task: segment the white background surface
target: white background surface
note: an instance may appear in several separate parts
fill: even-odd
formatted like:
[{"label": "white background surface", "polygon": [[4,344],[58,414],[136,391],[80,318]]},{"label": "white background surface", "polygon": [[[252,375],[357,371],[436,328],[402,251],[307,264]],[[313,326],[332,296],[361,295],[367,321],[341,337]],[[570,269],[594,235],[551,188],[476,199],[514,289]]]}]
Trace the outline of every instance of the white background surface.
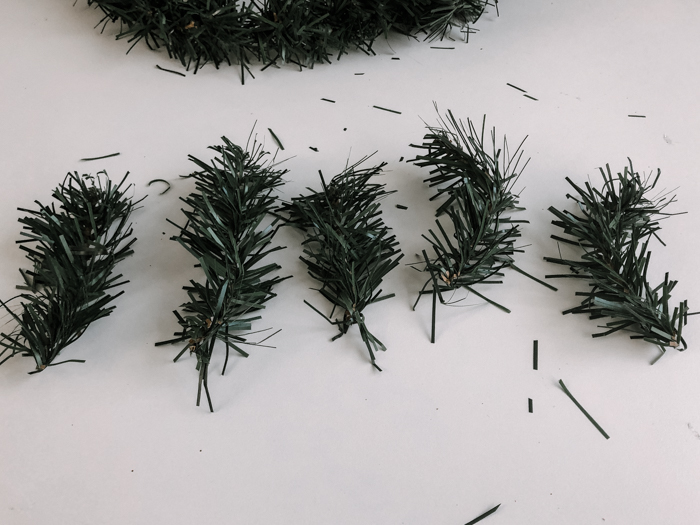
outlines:
[{"label": "white background surface", "polygon": [[[312,70],[269,69],[240,85],[238,68],[206,69],[184,78],[157,70],[154,65],[180,70],[177,63],[138,44],[127,57],[128,42],[114,42],[115,25],[99,34],[100,13],[79,2],[4,0],[0,5],[0,154],[3,182],[0,197],[0,296],[11,298],[26,262],[14,241],[19,238],[18,207],[46,201],[67,171],[93,172],[105,168],[114,179],[129,171],[136,197],[149,196],[134,217],[137,253],[119,268],[131,281],[112,316],[96,324],[61,357],[88,360],[85,364],[66,364],[29,377],[34,361],[16,356],[0,368],[0,524],[268,524],[463,524],[500,502],[487,524],[692,524],[700,522],[700,336],[694,316],[683,333],[691,348],[685,354],[672,351],[651,367],[657,348],[621,335],[592,340],[595,322],[559,313],[575,303],[573,283],[560,282],[557,294],[512,272],[487,295],[513,309],[508,315],[470,296],[467,308],[439,308],[436,345],[429,344],[430,306],[427,299],[410,310],[424,277],[402,265],[384,283],[397,297],[367,308],[368,326],[389,348],[377,358],[383,373],[372,370],[357,331],[331,344],[334,328],[301,302],[304,298],[326,309],[299,259],[301,234],[284,230],[279,239],[288,247],[277,260],[295,277],[282,283],[257,327],[281,328],[273,349],[253,348],[248,359],[232,357],[225,377],[216,374],[223,356],[213,363],[210,385],[216,412],[194,406],[197,382],[193,358],[171,363],[178,347],[153,347],[178,327],[171,311],[186,299],[181,286],[198,274],[184,250],[168,238],[176,232],[164,219],[181,220],[179,196],[191,192],[189,153],[203,158],[222,135],[243,144],[257,120],[258,137],[274,150],[268,127],[282,139],[290,171],[283,198],[318,186],[317,169],[329,176],[368,153],[389,163],[384,182],[398,193],[385,200],[385,214],[410,262],[425,245],[420,237],[434,222],[424,171],[398,160],[415,154],[408,145],[422,140],[425,122],[435,123],[433,102],[463,118],[487,119],[514,144],[529,134],[524,149],[532,159],[521,180],[527,250],[517,263],[539,277],[555,269],[541,259],[556,252],[548,206],[565,207],[566,177],[598,183],[597,168],[608,163],[617,171],[631,158],[639,171],[662,170],[661,187],[680,189],[672,211],[689,211],[666,222],[661,233],[668,246],[654,245],[651,272],[656,282],[668,271],[680,282],[672,297],[698,311],[698,185],[700,4],[690,0],[665,2],[502,0],[498,19],[493,12],[482,17],[470,42],[445,51],[399,38],[376,44],[377,57],[356,53]],[[556,385],[560,377],[612,438],[605,440]],[[173,181],[172,191],[160,197],[161,185],[145,186],[154,177]],[[540,370],[532,371],[532,339],[540,340]],[[121,156],[87,164],[77,159],[117,152]],[[506,82],[525,88],[537,101],[526,99]],[[397,109],[401,115],[375,110],[374,105]],[[527,397],[534,399],[534,414],[527,413]]]}]

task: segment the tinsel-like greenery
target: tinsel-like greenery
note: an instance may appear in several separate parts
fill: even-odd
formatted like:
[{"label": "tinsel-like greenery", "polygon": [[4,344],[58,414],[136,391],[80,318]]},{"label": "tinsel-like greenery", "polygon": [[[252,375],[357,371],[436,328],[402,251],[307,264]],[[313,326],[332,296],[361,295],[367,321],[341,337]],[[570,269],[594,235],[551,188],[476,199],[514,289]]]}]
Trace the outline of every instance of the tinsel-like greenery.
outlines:
[{"label": "tinsel-like greenery", "polygon": [[372,55],[374,40],[392,30],[409,35],[424,33],[428,39],[444,38],[454,26],[463,28],[477,21],[488,4],[488,0],[281,0],[88,0],[88,5],[95,5],[105,13],[104,22],[112,21],[121,23],[117,39],[126,38],[135,44],[142,40],[152,49],[165,47],[170,57],[178,59],[184,67],[198,69],[211,61],[215,65],[239,63],[243,77],[252,60],[262,62],[266,67],[280,62],[309,67],[356,49]]},{"label": "tinsel-like greenery", "polygon": [[176,338],[158,343],[157,345],[185,342],[184,349],[174,358],[175,362],[188,350],[196,356],[199,375],[197,406],[200,402],[202,386],[205,390],[210,410],[214,412],[208,387],[208,370],[217,339],[225,343],[226,356],[221,375],[224,375],[231,347],[243,357],[248,357],[241,345],[260,345],[247,341],[245,332],[251,330],[252,322],[261,318],[257,313],[265,307],[265,303],[277,295],[271,289],[286,278],[270,275],[281,268],[277,263],[261,263],[270,254],[284,248],[279,246],[271,247],[274,236],[278,230],[277,219],[264,228],[262,222],[275,205],[276,199],[273,190],[283,184],[282,178],[287,170],[279,170],[264,157],[268,155],[256,141],[244,149],[223,137],[223,145],[209,147],[219,155],[210,164],[190,156],[199,169],[191,175],[195,180],[196,192],[182,199],[189,208],[183,211],[187,222],[181,227],[171,221],[181,232],[173,238],[196,258],[204,273],[205,280],[203,284],[194,280],[184,287],[190,299],[180,307],[185,315],[174,312],[181,329],[174,334]]},{"label": "tinsel-like greenery", "polygon": [[544,258],[548,262],[568,266],[572,273],[545,277],[575,278],[588,281],[588,290],[575,293],[584,298],[581,304],[562,313],[586,313],[590,319],[613,318],[604,325],[605,331],[593,334],[593,337],[600,337],[622,330],[631,331],[633,339],[643,339],[658,346],[664,353],[668,346],[682,351],[687,347],[682,335],[683,326],[687,323],[688,310],[687,300],[670,309],[671,292],[678,282],[669,280],[668,272],[660,284],[652,288],[646,278],[651,256],[648,244],[652,236],[658,238],[659,219],[669,215],[663,210],[676,199],[665,194],[651,199],[648,194],[655,187],[660,175],[659,169],[655,178],[643,177],[635,171],[631,162],[614,177],[609,166],[600,170],[604,183],[601,190],[594,188],[587,181],[584,188],[567,179],[576,192],[566,196],[576,203],[576,212],[561,211],[551,206],[548,210],[557,217],[552,223],[561,228],[568,237],[551,235],[557,241],[581,248],[584,252],[580,260],[565,259],[561,256]]},{"label": "tinsel-like greenery", "polygon": [[127,282],[122,280],[122,275],[112,275],[116,264],[133,253],[132,246],[135,241],[129,218],[137,203],[125,194],[132,186],[125,186],[126,175],[116,186],[103,171],[95,177],[76,173],[68,174],[62,183],[54,190],[53,195],[58,204],[44,205],[36,201],[38,208],[34,210],[18,208],[29,215],[18,220],[23,226],[21,246],[34,268],[30,271],[21,271],[26,283],[22,288],[28,291],[15,298],[21,301],[21,313],[16,313],[6,302],[2,304],[17,325],[11,332],[0,334],[0,344],[4,349],[0,354],[11,352],[2,362],[17,354],[34,358],[36,365],[35,373],[52,366],[67,362],[85,362],[81,360],[54,361],[63,349],[78,339],[93,322],[108,315],[115,309],[114,305],[106,306],[124,291],[111,295],[109,291]]},{"label": "tinsel-like greenery", "polygon": [[[328,184],[320,172],[322,191],[318,192],[309,188],[310,194],[294,198],[280,209],[289,215],[288,223],[305,231],[306,237],[301,259],[307,266],[309,275],[322,284],[318,290],[333,306],[330,316],[326,316],[309,303],[304,302],[337,328],[341,332],[331,339],[336,340],[344,334],[355,324],[359,327],[361,337],[367,348],[373,366],[381,371],[376,362],[376,352],[387,348],[367,329],[364,309],[371,304],[393,297],[394,293],[382,295],[380,286],[384,277],[397,266],[402,257],[395,236],[389,234],[389,229],[381,219],[380,199],[394,192],[387,192],[384,185],[369,182],[371,178],[381,173],[385,163],[367,169],[357,169],[365,158],[334,176]],[[337,309],[340,318],[333,318]]]},{"label": "tinsel-like greenery", "polygon": [[430,244],[432,257],[423,249],[422,271],[429,272],[429,277],[420,291],[414,307],[423,295],[432,294],[431,342],[435,342],[436,303],[451,304],[456,302],[445,299],[444,294],[463,288],[506,312],[511,312],[507,308],[489,299],[474,289],[476,284],[499,284],[503,268],[511,268],[544,285],[553,288],[515,266],[513,254],[522,250],[515,248],[515,240],[521,236],[519,224],[529,221],[512,219],[509,213],[525,209],[518,206],[518,195],[513,193],[513,187],[528,162],[521,164],[523,154],[521,142],[512,155],[504,136],[502,149],[497,146],[495,130],[491,132],[491,153],[487,153],[484,140],[485,117],[479,133],[470,119],[466,125],[448,110],[444,119],[439,117],[439,126],[429,126],[422,144],[411,146],[425,151],[412,160],[416,165],[429,168],[431,176],[424,181],[437,188],[437,192],[431,199],[445,198],[435,215],[446,214],[450,220],[449,233],[440,220],[435,219],[439,234],[429,229],[429,236],[422,235]]}]

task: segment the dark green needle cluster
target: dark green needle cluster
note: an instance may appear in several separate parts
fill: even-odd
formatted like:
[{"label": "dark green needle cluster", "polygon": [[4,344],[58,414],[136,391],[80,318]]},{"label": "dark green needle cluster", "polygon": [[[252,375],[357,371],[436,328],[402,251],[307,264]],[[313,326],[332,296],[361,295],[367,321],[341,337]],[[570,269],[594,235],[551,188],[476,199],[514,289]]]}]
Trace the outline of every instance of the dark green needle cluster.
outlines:
[{"label": "dark green needle cluster", "polygon": [[683,326],[687,323],[688,310],[687,301],[682,301],[675,307],[670,307],[671,293],[677,283],[666,274],[663,282],[654,287],[649,284],[647,276],[651,254],[648,244],[660,229],[659,220],[670,215],[663,210],[676,199],[665,194],[651,199],[649,194],[657,184],[660,174],[659,169],[655,178],[641,176],[634,170],[631,160],[621,173],[613,175],[609,166],[600,170],[603,180],[603,189],[593,188],[588,181],[583,188],[566,178],[576,192],[566,196],[576,204],[574,212],[548,208],[557,218],[551,223],[563,229],[567,237],[552,235],[553,240],[580,248],[583,252],[579,260],[565,259],[561,256],[544,258],[548,262],[568,266],[572,273],[546,276],[587,280],[587,290],[575,293],[583,298],[581,304],[563,312],[587,314],[591,319],[613,318],[604,325],[605,331],[593,334],[593,337],[600,337],[622,330],[633,332],[632,339],[642,339],[659,346],[663,353],[669,347],[684,350],[686,345],[682,335]]},{"label": "dark green needle cluster", "polygon": [[11,352],[2,362],[17,354],[34,358],[36,364],[35,374],[47,367],[67,362],[84,362],[80,360],[54,361],[63,349],[78,339],[93,322],[109,315],[117,307],[110,303],[124,291],[111,294],[111,290],[126,283],[120,275],[113,275],[115,267],[119,262],[133,253],[132,246],[135,241],[129,218],[137,203],[126,195],[132,186],[125,186],[126,176],[118,184],[114,184],[103,171],[96,176],[82,175],[70,172],[52,194],[56,202],[46,206],[37,201],[37,209],[18,209],[29,214],[18,220],[23,225],[22,238],[18,242],[33,266],[31,270],[21,272],[27,285],[19,287],[28,291],[14,298],[20,300],[20,309],[12,309],[7,301],[1,304],[16,323],[12,332],[0,334],[0,346],[4,347],[0,355]]},{"label": "dark green needle cluster", "polygon": [[265,308],[265,303],[277,295],[271,289],[286,278],[270,275],[281,268],[277,263],[264,261],[270,254],[284,248],[272,245],[273,238],[278,230],[277,219],[265,226],[263,222],[276,203],[275,189],[283,184],[283,176],[287,170],[279,170],[265,158],[268,154],[255,142],[244,149],[223,137],[223,145],[210,147],[218,154],[209,164],[191,156],[189,158],[200,168],[190,176],[195,180],[196,191],[183,199],[188,208],[183,211],[187,222],[181,227],[170,221],[181,230],[173,239],[194,256],[204,273],[204,283],[193,280],[185,287],[189,300],[181,306],[182,313],[174,312],[181,329],[173,335],[177,337],[156,345],[185,342],[183,349],[173,360],[177,361],[188,350],[196,356],[199,375],[197,406],[204,386],[210,410],[214,411],[208,386],[208,371],[216,342],[225,342],[226,354],[222,375],[225,371],[231,347],[243,357],[248,357],[241,345],[261,345],[247,341],[253,322],[260,319],[259,311]]},{"label": "dark green needle cluster", "polygon": [[518,207],[518,195],[513,192],[513,187],[528,162],[522,163],[522,141],[512,154],[504,137],[502,149],[497,146],[495,130],[491,132],[491,153],[487,152],[484,140],[485,130],[485,117],[479,133],[470,119],[465,124],[448,111],[444,119],[440,117],[438,126],[429,126],[422,145],[411,145],[423,152],[411,161],[419,166],[429,168],[431,176],[425,180],[431,187],[437,187],[437,192],[430,200],[444,199],[437,211],[437,216],[447,215],[449,222],[446,228],[440,220],[436,219],[438,233],[431,229],[423,238],[430,243],[430,255],[423,249],[423,261],[418,263],[429,276],[419,294],[416,304],[424,294],[431,294],[433,299],[432,314],[431,343],[435,341],[436,303],[454,304],[445,298],[445,294],[462,288],[507,312],[511,311],[473,289],[476,284],[498,284],[502,275],[501,270],[511,268],[545,285],[549,286],[523,271],[514,264],[515,242],[521,235],[519,224],[528,221],[511,219],[510,213],[524,208]]},{"label": "dark green needle cluster", "polygon": [[[385,163],[367,169],[358,169],[366,157],[334,177],[327,183],[320,172],[322,191],[318,192],[310,189],[311,193],[294,199],[280,209],[289,215],[288,223],[305,231],[306,237],[301,259],[307,266],[309,275],[322,284],[318,291],[334,306],[329,317],[307,302],[309,306],[338,328],[339,332],[332,340],[339,339],[352,325],[357,325],[374,367],[381,370],[376,363],[376,352],[387,348],[367,328],[364,310],[369,305],[394,296],[394,294],[382,294],[381,283],[385,276],[396,267],[403,256],[398,248],[398,242],[381,217],[380,200],[393,192],[386,192],[385,185],[369,182],[373,177],[381,173]],[[339,318],[333,318],[337,310]]]},{"label": "dark green needle cluster", "polygon": [[210,62],[217,66],[236,63],[240,65],[242,78],[253,60],[268,66],[279,62],[296,64],[300,67],[310,67],[317,63],[330,62],[332,56],[340,56],[352,50],[373,54],[373,42],[380,36],[395,31],[408,35],[425,34],[427,39],[444,38],[454,26],[463,28],[477,21],[488,4],[488,0],[281,0],[88,0],[88,5],[94,5],[105,13],[104,22],[119,22],[120,28],[117,38],[125,38],[135,44],[142,40],[152,49],[164,47],[170,56],[176,58],[187,68],[197,69]]}]

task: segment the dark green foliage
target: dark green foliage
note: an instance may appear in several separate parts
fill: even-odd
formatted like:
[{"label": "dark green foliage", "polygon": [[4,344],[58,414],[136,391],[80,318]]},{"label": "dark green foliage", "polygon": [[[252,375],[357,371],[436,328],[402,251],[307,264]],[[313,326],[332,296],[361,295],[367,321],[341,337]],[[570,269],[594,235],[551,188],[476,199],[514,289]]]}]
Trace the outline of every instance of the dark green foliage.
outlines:
[{"label": "dark green foliage", "polygon": [[[394,296],[394,293],[382,295],[382,290],[378,289],[383,279],[397,264],[402,257],[395,236],[389,234],[389,229],[382,220],[379,200],[394,192],[387,192],[384,185],[369,182],[373,176],[380,174],[386,163],[367,169],[357,169],[366,157],[331,179],[328,185],[320,172],[322,192],[311,191],[309,195],[295,198],[280,209],[289,215],[288,223],[302,229],[306,235],[302,259],[307,266],[310,275],[323,285],[318,290],[333,306],[330,316],[326,316],[307,302],[307,304],[337,328],[340,332],[333,340],[345,334],[352,325],[357,324],[374,368],[381,370],[375,363],[375,352],[387,349],[366,327],[364,309],[369,305]],[[337,308],[341,317],[333,319]]]},{"label": "dark green foliage", "polygon": [[633,332],[632,338],[640,338],[659,346],[663,352],[670,346],[684,351],[686,344],[682,337],[682,328],[687,322],[688,308],[685,300],[672,310],[669,304],[671,292],[678,281],[670,281],[667,273],[663,282],[653,289],[646,278],[651,254],[647,244],[660,228],[659,219],[669,215],[662,211],[676,198],[665,196],[650,199],[648,194],[655,186],[660,175],[660,169],[652,182],[649,177],[642,178],[633,168],[631,160],[622,173],[613,176],[609,167],[600,170],[604,181],[602,190],[595,189],[587,182],[584,189],[566,178],[577,193],[566,195],[576,203],[576,213],[548,208],[557,217],[552,223],[561,228],[569,237],[552,236],[555,240],[581,248],[584,252],[579,261],[557,257],[545,257],[546,261],[570,267],[572,274],[546,276],[588,280],[589,290],[575,293],[584,298],[581,304],[563,313],[587,313],[591,319],[612,318],[605,326],[606,330],[592,335],[598,337],[624,330]]},{"label": "dark green foliage", "polygon": [[239,63],[243,74],[253,59],[268,66],[280,62],[296,64],[300,67],[309,67],[356,49],[371,55],[374,41],[380,36],[393,30],[408,35],[425,34],[427,39],[444,38],[454,26],[463,28],[477,21],[488,4],[488,0],[256,0],[244,2],[232,0],[89,0],[87,5],[95,5],[105,13],[104,22],[120,21],[120,31],[117,38],[126,38],[135,44],[143,39],[151,49],[165,47],[171,57],[177,58],[186,68],[194,67],[195,71],[210,61],[215,65]]},{"label": "dark green foliage", "polygon": [[200,170],[192,173],[197,191],[182,199],[190,207],[183,211],[187,220],[183,228],[169,221],[180,229],[179,236],[172,237],[196,258],[206,277],[204,284],[192,280],[185,288],[190,300],[181,306],[184,315],[174,312],[182,330],[173,334],[177,337],[156,345],[187,342],[181,352],[174,358],[175,362],[188,350],[196,355],[199,380],[197,403],[199,407],[202,386],[204,386],[210,409],[214,411],[208,389],[208,369],[216,341],[220,340],[226,344],[226,360],[222,369],[224,374],[231,347],[243,357],[249,356],[240,346],[261,344],[248,342],[242,331],[251,331],[252,322],[261,318],[257,313],[265,307],[265,303],[275,296],[271,289],[284,278],[269,275],[281,268],[275,263],[260,264],[268,255],[284,247],[269,247],[278,228],[276,219],[270,226],[262,227],[262,222],[275,205],[274,189],[283,184],[282,178],[286,171],[278,170],[264,158],[268,155],[257,142],[245,150],[223,137],[223,145],[210,147],[220,155],[209,164],[190,156]]},{"label": "dark green foliage", "polygon": [[469,119],[466,126],[448,111],[445,119],[440,118],[438,127],[429,126],[422,145],[411,145],[425,152],[411,161],[419,166],[429,168],[431,176],[425,180],[432,187],[437,187],[437,193],[431,199],[446,198],[437,211],[437,216],[447,214],[453,233],[448,233],[440,220],[436,219],[439,235],[432,230],[424,238],[430,243],[434,256],[430,257],[424,249],[422,263],[430,276],[419,293],[416,305],[423,294],[433,294],[431,342],[435,340],[436,298],[443,304],[455,304],[444,299],[443,294],[463,288],[505,311],[509,310],[487,298],[472,287],[477,284],[498,284],[504,268],[511,268],[543,284],[514,265],[513,254],[521,250],[515,248],[515,240],[521,235],[519,224],[528,222],[510,219],[509,212],[523,209],[518,206],[518,196],[511,191],[527,162],[521,168],[522,142],[511,155],[505,137],[502,150],[496,144],[495,130],[491,132],[492,153],[486,153],[484,141],[485,119],[479,134]]},{"label": "dark green foliage", "polygon": [[115,186],[104,172],[95,177],[70,172],[52,195],[59,202],[46,206],[37,201],[37,210],[19,209],[29,214],[18,221],[23,224],[21,247],[33,265],[32,271],[21,271],[30,293],[22,293],[18,297],[21,302],[21,313],[17,314],[5,303],[1,303],[18,325],[11,333],[1,333],[0,346],[5,348],[0,354],[10,351],[10,357],[19,353],[34,358],[37,373],[57,363],[53,362],[62,350],[80,337],[91,323],[110,314],[115,306],[106,306],[124,291],[111,295],[108,291],[127,282],[121,281],[122,275],[111,275],[117,263],[133,253],[132,246],[135,241],[129,218],[136,204],[125,194],[132,186],[124,186],[126,176]]}]

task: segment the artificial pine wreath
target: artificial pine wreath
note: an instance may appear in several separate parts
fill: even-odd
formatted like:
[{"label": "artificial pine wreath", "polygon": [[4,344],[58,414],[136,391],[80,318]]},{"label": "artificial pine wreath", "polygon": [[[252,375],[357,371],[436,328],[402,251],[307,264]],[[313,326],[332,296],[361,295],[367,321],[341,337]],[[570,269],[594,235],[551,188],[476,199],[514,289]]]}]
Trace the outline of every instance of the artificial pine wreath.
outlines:
[{"label": "artificial pine wreath", "polygon": [[491,133],[492,154],[485,151],[485,116],[479,133],[470,119],[466,125],[448,110],[445,119],[439,118],[439,126],[429,126],[422,144],[411,146],[426,152],[411,160],[419,166],[430,168],[431,176],[424,181],[437,188],[437,193],[430,200],[447,197],[438,209],[436,215],[446,214],[450,218],[452,233],[448,233],[440,220],[435,219],[440,235],[431,230],[422,237],[430,243],[434,256],[430,257],[423,249],[423,270],[430,275],[419,294],[413,309],[424,294],[432,294],[431,342],[435,343],[436,302],[449,305],[457,302],[444,299],[444,294],[463,288],[504,311],[511,312],[507,308],[487,298],[472,287],[477,284],[500,284],[503,269],[511,268],[552,289],[557,290],[515,266],[513,254],[523,251],[515,247],[515,240],[521,236],[519,224],[529,221],[511,219],[508,213],[525,209],[518,206],[518,195],[513,193],[513,187],[528,162],[521,166],[523,141],[511,155],[505,136],[502,149],[497,147],[495,129]]},{"label": "artificial pine wreath", "polygon": [[[367,157],[348,167],[326,183],[320,171],[322,191],[318,192],[310,189],[311,194],[294,198],[280,209],[289,215],[288,223],[303,230],[306,235],[302,260],[307,266],[309,275],[322,284],[318,291],[334,306],[329,317],[307,302],[303,301],[341,332],[331,339],[336,340],[347,332],[352,325],[358,325],[362,339],[366,346],[373,366],[381,371],[376,362],[376,352],[387,348],[367,329],[364,309],[371,304],[393,297],[394,293],[382,295],[380,286],[384,277],[397,266],[402,257],[395,236],[389,234],[389,229],[382,220],[379,200],[392,193],[385,190],[385,185],[370,182],[371,178],[381,173],[385,163],[366,169],[358,169],[359,165],[365,161]],[[340,318],[333,319],[337,308]]]},{"label": "artificial pine wreath", "polygon": [[587,313],[590,319],[613,318],[605,324],[606,331],[593,334],[593,337],[601,337],[622,330],[631,331],[633,339],[642,339],[659,346],[663,354],[669,346],[683,351],[687,346],[682,336],[682,328],[687,322],[688,310],[687,301],[682,301],[671,311],[670,294],[678,281],[670,281],[667,272],[662,283],[652,289],[646,277],[652,253],[647,248],[652,236],[658,239],[659,219],[669,215],[663,210],[676,199],[665,194],[651,199],[648,194],[655,187],[660,175],[659,169],[653,181],[635,172],[631,160],[621,173],[613,176],[609,166],[600,170],[604,183],[601,190],[594,188],[587,182],[584,189],[566,178],[577,194],[566,196],[576,203],[577,213],[548,208],[558,218],[551,223],[561,228],[570,237],[552,236],[555,240],[581,248],[584,252],[579,261],[561,257],[544,257],[547,262],[568,266],[572,273],[545,276],[549,278],[574,278],[588,281],[588,290],[575,293],[584,298],[581,304],[562,313]]},{"label": "artificial pine wreath", "polygon": [[247,1],[231,0],[88,0],[88,5],[95,5],[105,13],[103,23],[120,21],[120,31],[116,38],[126,38],[135,44],[142,40],[152,49],[165,47],[170,57],[177,58],[184,67],[198,69],[211,61],[218,68],[220,64],[240,63],[242,77],[253,59],[269,66],[279,62],[296,64],[300,67],[312,67],[315,63],[328,62],[333,55],[339,56],[356,49],[372,55],[374,41],[381,35],[394,31],[408,35],[425,34],[427,39],[444,38],[454,26],[463,28],[477,21],[488,4],[488,0],[252,0]]},{"label": "artificial pine wreath", "polygon": [[184,348],[173,360],[177,361],[187,350],[196,355],[199,374],[197,406],[200,402],[202,386],[205,390],[210,410],[214,412],[208,388],[208,371],[216,341],[225,342],[226,356],[221,375],[224,375],[231,347],[243,357],[249,356],[240,345],[261,345],[248,341],[242,332],[251,330],[252,322],[261,318],[257,313],[275,294],[271,289],[286,278],[269,275],[281,268],[277,263],[260,264],[268,255],[283,248],[270,246],[278,229],[277,220],[265,227],[260,224],[274,207],[276,199],[273,190],[283,184],[282,178],[287,170],[279,170],[264,158],[268,155],[256,141],[244,149],[223,137],[223,145],[209,147],[220,155],[208,164],[192,156],[188,157],[201,169],[190,176],[195,178],[197,191],[182,199],[189,207],[184,213],[187,220],[183,228],[168,220],[180,229],[180,234],[172,238],[195,257],[206,278],[204,284],[192,280],[185,288],[190,300],[181,306],[184,315],[174,312],[181,329],[174,339],[157,343],[157,345],[185,342]]},{"label": "artificial pine wreath", "polygon": [[52,194],[59,203],[46,206],[37,201],[38,210],[18,208],[29,215],[19,219],[23,226],[21,246],[34,266],[31,271],[21,271],[26,283],[22,288],[28,290],[17,297],[21,302],[21,313],[16,313],[6,302],[1,303],[17,324],[13,332],[0,334],[0,344],[4,349],[0,354],[11,352],[0,364],[16,354],[33,357],[36,363],[36,374],[47,367],[69,362],[85,362],[81,360],[54,361],[61,351],[80,337],[91,323],[110,314],[116,306],[106,306],[124,291],[111,295],[108,291],[127,282],[121,281],[122,275],[112,275],[116,264],[133,253],[132,246],[135,241],[129,218],[137,203],[125,195],[132,185],[124,186],[126,175],[117,185],[113,184],[104,171],[94,177],[70,172]]}]

